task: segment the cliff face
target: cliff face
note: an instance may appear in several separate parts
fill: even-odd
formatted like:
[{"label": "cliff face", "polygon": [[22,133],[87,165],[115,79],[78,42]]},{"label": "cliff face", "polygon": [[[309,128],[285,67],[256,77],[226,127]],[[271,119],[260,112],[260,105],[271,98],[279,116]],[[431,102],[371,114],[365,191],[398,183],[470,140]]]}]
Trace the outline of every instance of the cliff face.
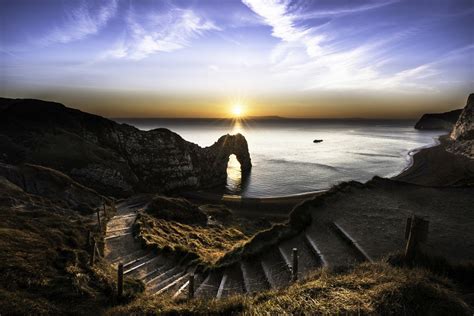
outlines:
[{"label": "cliff face", "polygon": [[456,122],[462,111],[462,109],[457,109],[459,110],[454,110],[449,112],[441,113],[434,113],[424,114],[416,124],[414,129],[425,130],[451,130]]},{"label": "cliff face", "polygon": [[451,139],[454,141],[448,150],[454,153],[463,155],[468,157],[474,160],[474,94],[470,94],[468,98],[467,103],[455,125],[450,135]]},{"label": "cliff face", "polygon": [[212,146],[204,148],[184,140],[177,134],[165,129],[143,131],[125,124],[120,124],[102,117],[82,112],[57,103],[26,99],[0,99],[0,161],[11,164],[30,163],[49,167],[61,171],[80,183],[102,193],[119,196],[126,196],[136,192],[168,192],[179,189],[209,187],[225,183],[227,162],[230,154],[235,154],[240,162],[243,173],[251,169],[251,162],[247,142],[242,135],[224,135]]}]

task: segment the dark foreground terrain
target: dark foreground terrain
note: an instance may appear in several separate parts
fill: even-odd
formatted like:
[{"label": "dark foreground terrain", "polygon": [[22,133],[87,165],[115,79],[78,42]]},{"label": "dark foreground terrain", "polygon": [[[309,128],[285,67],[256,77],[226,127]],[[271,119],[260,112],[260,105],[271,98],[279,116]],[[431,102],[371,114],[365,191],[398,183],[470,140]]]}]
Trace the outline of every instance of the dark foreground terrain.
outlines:
[{"label": "dark foreground terrain", "polygon": [[[76,314],[239,314],[260,315],[357,313],[362,314],[445,315],[472,315],[474,304],[474,237],[471,227],[474,220],[474,175],[472,144],[472,110],[474,99],[471,95],[449,138],[443,138],[440,146],[424,150],[415,155],[413,166],[394,179],[375,178],[364,184],[353,182],[344,183],[304,201],[281,199],[281,207],[274,207],[279,200],[257,201],[210,201],[194,198],[191,202],[181,197],[178,189],[141,193],[141,187],[159,183],[148,179],[139,164],[144,160],[149,168],[165,160],[166,165],[157,165],[154,171],[172,181],[194,175],[200,179],[192,185],[198,188],[209,185],[199,162],[204,154],[220,162],[223,158],[182,140],[176,134],[162,130],[146,134],[111,121],[40,101],[3,101],[1,111],[9,111],[9,118],[14,120],[1,128],[0,205],[2,220],[0,224],[0,314],[41,315]],[[404,257],[406,218],[415,214],[429,220],[428,237],[413,261],[407,262]],[[157,155],[139,149],[141,145],[130,140],[153,138],[166,153]],[[124,264],[125,283],[123,297],[117,297],[117,267],[120,262]],[[45,112],[35,123],[35,116],[43,105],[56,117],[71,119],[69,124],[49,120]],[[292,281],[292,248],[298,248],[298,281]],[[195,299],[187,300],[190,274],[195,276]],[[129,137],[126,146],[109,135]],[[85,170],[98,181],[89,181],[78,170]],[[116,179],[126,179],[127,191],[120,186]],[[287,208],[288,218],[283,217],[285,207],[298,202],[293,209]],[[107,183],[109,171],[114,175],[112,183]],[[102,172],[93,173],[97,162]],[[241,146],[227,147],[232,152]],[[69,154],[72,140],[74,155]],[[167,191],[173,198],[162,196]],[[183,168],[173,169],[176,163]]]}]

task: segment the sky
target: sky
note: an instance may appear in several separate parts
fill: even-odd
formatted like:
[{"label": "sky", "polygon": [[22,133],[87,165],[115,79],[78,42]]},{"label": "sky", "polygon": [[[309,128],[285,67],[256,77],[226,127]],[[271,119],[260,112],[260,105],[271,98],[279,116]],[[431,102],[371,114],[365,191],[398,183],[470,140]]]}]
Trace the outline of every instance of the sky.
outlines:
[{"label": "sky", "polygon": [[37,98],[61,102],[69,106],[110,117],[227,117],[232,115],[232,108],[239,103],[246,115],[277,115],[289,117],[343,118],[348,117],[387,118],[414,118],[426,112],[444,111],[462,107],[469,93],[474,92],[474,0],[315,0],[311,1],[227,0],[161,1],[143,0],[0,0],[0,96],[19,98]]}]

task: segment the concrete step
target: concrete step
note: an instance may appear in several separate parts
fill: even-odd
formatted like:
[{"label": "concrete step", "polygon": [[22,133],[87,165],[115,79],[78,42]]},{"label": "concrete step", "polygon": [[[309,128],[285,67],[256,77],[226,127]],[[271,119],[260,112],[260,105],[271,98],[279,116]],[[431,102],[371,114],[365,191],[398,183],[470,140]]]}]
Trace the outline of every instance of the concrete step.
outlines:
[{"label": "concrete step", "polygon": [[238,264],[235,264],[225,269],[218,291],[215,298],[220,298],[245,293],[245,286],[243,280],[242,273]]},{"label": "concrete step", "polygon": [[334,230],[332,223],[328,222],[324,223],[318,222],[314,223],[306,230],[306,234],[309,241],[315,245],[320,252],[324,262],[331,268],[344,267],[351,266],[361,261],[357,252]]},{"label": "concrete step", "polygon": [[109,261],[115,262],[120,261],[126,262],[122,259],[131,254],[142,250],[142,245],[139,241],[134,239],[132,235],[125,235],[120,237],[106,240],[105,243],[105,258]]},{"label": "concrete step", "polygon": [[171,277],[174,276],[180,272],[179,267],[175,266],[166,266],[159,270],[154,273],[155,274],[150,275],[144,280],[148,291],[152,292],[153,293],[157,292],[162,286],[161,285],[163,281],[167,280]]},{"label": "concrete step", "polygon": [[290,266],[294,265],[293,264],[293,248],[296,248],[298,251],[298,278],[300,278],[307,274],[311,271],[321,266],[321,262],[319,258],[313,252],[305,241],[305,237],[303,233],[288,240],[284,241],[280,244],[280,248],[289,262]]},{"label": "concrete step", "polygon": [[257,293],[269,289],[270,285],[266,277],[261,264],[257,258],[252,259],[244,260],[240,263],[240,267],[242,272],[245,288],[247,293]]},{"label": "concrete step", "polygon": [[269,283],[272,288],[278,288],[286,286],[290,282],[291,278],[291,273],[289,268],[285,259],[282,255],[281,251],[278,247],[274,247],[267,251],[261,257],[261,265],[264,272],[265,276]]},{"label": "concrete step", "polygon": [[199,286],[196,291],[196,297],[208,298],[212,298],[216,297],[223,276],[223,272],[219,270],[215,270],[209,272],[203,281]]},{"label": "concrete step", "polygon": [[366,261],[373,262],[373,260],[356,240],[339,224],[337,222],[333,222],[333,228],[348,244],[349,245],[353,248],[358,255],[359,259],[362,261]]},{"label": "concrete step", "polygon": [[189,283],[189,277],[191,273],[186,273],[183,269],[183,272],[181,272],[171,277],[167,280],[163,281],[162,285],[164,285],[154,294],[157,295],[165,293],[173,293],[175,294],[180,288],[185,286],[186,283]]}]

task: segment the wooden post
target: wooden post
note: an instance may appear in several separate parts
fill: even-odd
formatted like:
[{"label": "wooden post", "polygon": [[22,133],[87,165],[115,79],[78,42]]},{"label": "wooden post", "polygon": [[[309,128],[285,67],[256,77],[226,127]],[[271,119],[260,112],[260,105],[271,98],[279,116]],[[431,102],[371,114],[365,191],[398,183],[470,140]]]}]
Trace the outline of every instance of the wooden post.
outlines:
[{"label": "wooden post", "polygon": [[296,281],[298,278],[298,252],[297,248],[293,248],[292,253],[293,264],[292,269],[292,281]]},{"label": "wooden post", "polygon": [[428,232],[428,228],[429,222],[420,217],[414,215],[409,222],[407,219],[407,225],[410,224],[408,234],[406,233],[408,236],[405,252],[405,258],[407,262],[412,263],[419,249],[419,244],[427,240]]},{"label": "wooden post", "polygon": [[91,245],[91,236],[92,238],[91,233],[91,232],[92,231],[88,230],[87,235],[87,246],[90,247]]},{"label": "wooden post", "polygon": [[188,299],[193,299],[194,297],[194,275],[193,273],[189,276],[188,293]]},{"label": "wooden post", "polygon": [[119,300],[123,295],[123,263],[119,263],[118,267],[117,284],[117,293]]},{"label": "wooden post", "polygon": [[96,246],[96,242],[94,238],[93,237],[91,241],[90,252],[90,266],[92,267],[94,264],[95,260]]},{"label": "wooden post", "polygon": [[100,211],[98,207],[97,209],[97,216],[98,222],[99,232],[103,231],[102,230],[102,228],[100,216]]},{"label": "wooden post", "polygon": [[104,200],[103,204],[103,208],[104,218],[107,218],[106,204]]}]

